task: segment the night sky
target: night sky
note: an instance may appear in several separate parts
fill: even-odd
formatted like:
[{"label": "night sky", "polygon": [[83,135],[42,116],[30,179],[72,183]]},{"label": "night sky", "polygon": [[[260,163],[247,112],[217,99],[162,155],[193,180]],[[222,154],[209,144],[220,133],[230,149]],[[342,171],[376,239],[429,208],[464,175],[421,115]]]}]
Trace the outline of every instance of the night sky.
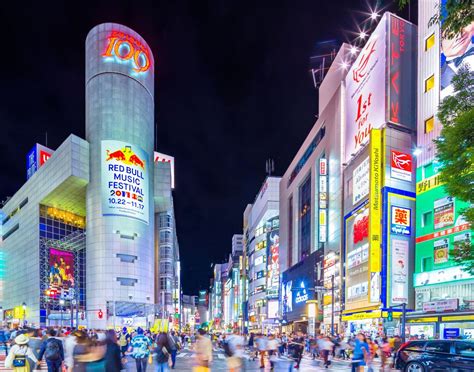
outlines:
[{"label": "night sky", "polygon": [[[113,22],[125,24],[141,34],[150,46],[155,57],[155,118],[157,125],[157,150],[176,157],[176,188],[174,192],[184,294],[193,294],[209,285],[210,263],[228,260],[232,234],[242,232],[242,215],[247,203],[252,202],[265,178],[265,159],[275,159],[276,175],[282,175],[315,121],[317,97],[309,70],[309,59],[317,42],[332,39],[351,42],[358,25],[367,17],[368,3],[349,0],[340,1],[302,0],[280,1],[204,0],[118,1],[69,2],[18,2],[0,6],[2,37],[0,107],[1,141],[0,152],[1,166],[0,199],[13,194],[26,180],[26,154],[36,142],[46,144],[54,150],[72,133],[85,138],[84,44],[88,31],[98,23]],[[390,0],[383,3],[396,12],[397,6]]]}]

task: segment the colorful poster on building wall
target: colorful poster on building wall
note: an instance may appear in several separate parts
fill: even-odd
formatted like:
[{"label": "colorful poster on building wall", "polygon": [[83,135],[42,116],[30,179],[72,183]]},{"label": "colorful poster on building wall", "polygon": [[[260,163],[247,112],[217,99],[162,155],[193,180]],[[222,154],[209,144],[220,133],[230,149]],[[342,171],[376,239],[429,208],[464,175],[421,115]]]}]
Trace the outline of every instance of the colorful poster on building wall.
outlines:
[{"label": "colorful poster on building wall", "polygon": [[443,239],[442,239],[434,241],[434,263],[437,264],[444,263],[448,261],[449,257],[449,242],[447,238]]},{"label": "colorful poster on building wall", "polygon": [[352,189],[353,197],[353,206],[360,201],[369,194],[369,187],[370,183],[369,181],[370,161],[368,157],[362,161],[353,171],[352,185],[353,185]]},{"label": "colorful poster on building wall", "polygon": [[[442,99],[449,95],[452,95],[454,91],[452,83],[452,79],[462,66],[469,66],[471,70],[474,68],[474,21],[462,28],[461,32],[452,38],[441,37],[441,56],[440,60],[441,64],[440,93],[440,98]],[[443,18],[448,15],[446,9],[446,4],[447,0],[441,0],[441,11]]]},{"label": "colorful poster on building wall", "polygon": [[103,140],[101,144],[102,194],[102,214],[105,216],[119,216],[133,218],[148,224],[149,220],[149,166],[147,162],[148,157],[145,151],[141,148],[132,144],[120,141],[110,140]]},{"label": "colorful poster on building wall", "polygon": [[279,229],[267,233],[267,245],[268,249],[267,254],[267,296],[270,298],[278,298],[279,282],[280,278],[279,259]]},{"label": "colorful poster on building wall", "polygon": [[454,198],[449,196],[443,198],[435,200],[434,203],[434,229],[440,229],[454,224],[455,213],[454,212]]},{"label": "colorful poster on building wall", "polygon": [[391,233],[394,234],[407,236],[411,235],[411,209],[391,205]]},{"label": "colorful poster on building wall", "polygon": [[354,155],[368,142],[371,129],[378,128],[387,121],[385,120],[386,94],[386,32],[388,15],[384,15],[351,67],[345,79],[346,93],[346,114],[345,145],[344,158],[345,162],[349,162]]},{"label": "colorful poster on building wall", "polygon": [[49,286],[50,296],[54,298],[67,298],[71,289],[75,287],[74,266],[74,256],[73,252],[70,252],[53,248],[49,248]]},{"label": "colorful poster on building wall", "polygon": [[413,163],[411,155],[400,151],[391,150],[391,177],[394,178],[406,181],[411,181],[412,177]]},{"label": "colorful poster on building wall", "polygon": [[394,239],[392,240],[391,255],[391,289],[392,287],[391,303],[408,303],[408,257],[409,259],[408,250],[409,244],[408,240]]}]

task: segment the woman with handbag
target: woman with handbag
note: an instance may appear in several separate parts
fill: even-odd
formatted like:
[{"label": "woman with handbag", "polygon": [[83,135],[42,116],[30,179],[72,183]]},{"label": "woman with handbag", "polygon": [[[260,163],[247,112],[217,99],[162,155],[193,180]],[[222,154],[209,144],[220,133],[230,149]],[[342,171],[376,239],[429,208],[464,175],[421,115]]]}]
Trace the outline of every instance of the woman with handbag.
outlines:
[{"label": "woman with handbag", "polygon": [[15,337],[15,345],[12,346],[5,360],[5,368],[13,368],[13,372],[29,372],[33,370],[35,366],[30,366],[28,359],[32,359],[34,363],[39,363],[33,351],[28,344],[29,338],[23,334]]},{"label": "woman with handbag", "polygon": [[172,350],[166,333],[160,333],[156,340],[156,346],[155,350],[157,365],[157,372],[169,372],[169,363],[170,357]]}]

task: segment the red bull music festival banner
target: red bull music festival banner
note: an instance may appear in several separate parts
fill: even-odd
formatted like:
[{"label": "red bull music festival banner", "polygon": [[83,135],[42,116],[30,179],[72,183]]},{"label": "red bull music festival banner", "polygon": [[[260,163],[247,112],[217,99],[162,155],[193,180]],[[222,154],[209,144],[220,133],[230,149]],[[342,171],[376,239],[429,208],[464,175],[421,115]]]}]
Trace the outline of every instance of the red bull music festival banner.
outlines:
[{"label": "red bull music festival banner", "polygon": [[145,151],[141,148],[132,144],[120,141],[110,140],[103,140],[101,145],[102,193],[102,214],[105,216],[121,216],[133,218],[149,224],[149,185],[147,155]]}]

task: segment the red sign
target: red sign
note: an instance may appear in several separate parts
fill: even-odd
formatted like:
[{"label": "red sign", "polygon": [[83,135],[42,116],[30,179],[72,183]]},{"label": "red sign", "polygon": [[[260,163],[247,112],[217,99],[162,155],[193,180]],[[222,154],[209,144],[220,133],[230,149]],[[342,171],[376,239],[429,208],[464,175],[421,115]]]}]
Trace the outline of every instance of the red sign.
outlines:
[{"label": "red sign", "polygon": [[47,152],[43,150],[40,150],[39,163],[40,167],[41,166],[52,156],[52,154]]},{"label": "red sign", "polygon": [[320,175],[327,175],[327,160],[325,158],[321,158],[319,163],[320,167],[319,172]]},{"label": "red sign", "polygon": [[416,243],[420,243],[425,241],[444,236],[448,235],[462,231],[467,230],[471,227],[469,223],[461,225],[441,231],[429,234],[419,237],[416,238]]},{"label": "red sign", "polygon": [[409,154],[393,150],[391,150],[391,177],[395,178],[408,181],[412,181],[412,176],[413,160],[411,155]]},{"label": "red sign", "polygon": [[355,222],[354,225],[353,239],[353,243],[356,244],[361,241],[368,237],[369,227],[369,217],[366,213],[357,217]]},{"label": "red sign", "polygon": [[108,44],[105,51],[102,55],[104,57],[114,57],[122,61],[130,61],[133,67],[133,71],[139,73],[145,72],[150,69],[151,65],[150,51],[148,49],[145,45],[135,38],[129,35],[119,31],[113,31],[108,38]]},{"label": "red sign", "polygon": [[358,83],[365,77],[368,72],[368,68],[370,59],[373,54],[374,54],[375,50],[375,45],[378,39],[374,39],[368,42],[370,43],[364,48],[363,53],[358,65],[353,71],[353,80]]}]

